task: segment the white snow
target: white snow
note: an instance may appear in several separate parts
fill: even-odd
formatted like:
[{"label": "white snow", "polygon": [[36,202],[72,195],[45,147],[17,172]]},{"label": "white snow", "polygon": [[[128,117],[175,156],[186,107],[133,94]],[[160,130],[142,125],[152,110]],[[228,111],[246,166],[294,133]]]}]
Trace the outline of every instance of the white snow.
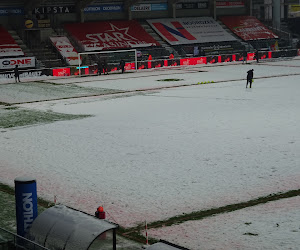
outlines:
[{"label": "white snow", "polygon": [[[240,202],[271,194],[300,188],[299,144],[300,102],[300,59],[247,65],[239,63],[222,66],[214,65],[141,72],[121,75],[47,80],[57,83],[74,84],[82,87],[105,88],[134,91],[129,95],[113,95],[19,105],[27,108],[74,114],[92,114],[92,117],[80,120],[62,121],[48,124],[0,130],[0,164],[1,174],[0,181],[12,185],[15,178],[23,175],[32,176],[37,179],[38,195],[52,201],[55,194],[59,202],[93,214],[98,205],[103,205],[107,213],[107,218],[126,227],[134,226],[144,221],[151,222],[182,214]],[[299,245],[299,197],[290,199],[294,205],[286,204],[284,200],[194,222],[189,222],[150,233],[157,236],[192,249],[258,249],[296,249]],[[204,81],[221,81],[216,83],[154,90],[143,92],[132,90],[157,88],[173,85],[195,84]],[[255,80],[252,89],[246,89],[246,72],[253,67]],[[184,79],[177,82],[156,81],[170,78]],[[244,235],[251,229],[260,236]],[[285,240],[283,232],[291,232]],[[275,222],[281,226],[272,228]],[[252,222],[249,226],[243,222]]]}]

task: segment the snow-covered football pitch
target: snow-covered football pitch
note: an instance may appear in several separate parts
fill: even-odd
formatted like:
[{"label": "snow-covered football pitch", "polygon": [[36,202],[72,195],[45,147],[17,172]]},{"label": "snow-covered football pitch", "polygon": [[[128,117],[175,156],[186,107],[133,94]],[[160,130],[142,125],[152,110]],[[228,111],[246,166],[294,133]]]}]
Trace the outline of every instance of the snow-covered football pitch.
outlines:
[{"label": "snow-covered football pitch", "polygon": [[[3,126],[0,130],[0,181],[13,186],[14,178],[24,175],[36,177],[39,196],[52,201],[55,195],[58,202],[92,214],[98,205],[103,205],[108,219],[127,228],[146,222],[161,221],[176,216],[248,201],[271,195],[300,189],[300,60],[291,59],[244,64],[238,63],[155,70],[146,70],[141,72],[77,78],[47,79],[43,82],[35,83],[28,80],[20,84],[0,84],[0,102],[12,104],[9,110],[3,105],[0,113],[15,112],[13,107],[24,110],[76,115],[86,115],[77,119],[70,119],[48,122],[36,122],[23,126]],[[193,220],[192,216],[183,223],[148,230],[149,237],[167,240],[191,249],[300,249],[300,197],[298,192],[291,197],[205,218],[201,220]],[[246,88],[246,71],[254,68],[254,81],[252,89]]]}]

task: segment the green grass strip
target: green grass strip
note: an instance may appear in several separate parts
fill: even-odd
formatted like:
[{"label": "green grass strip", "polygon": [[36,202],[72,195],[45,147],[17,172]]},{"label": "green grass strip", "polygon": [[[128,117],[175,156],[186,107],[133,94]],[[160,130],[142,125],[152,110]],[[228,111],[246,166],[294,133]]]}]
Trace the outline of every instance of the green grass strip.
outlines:
[{"label": "green grass strip", "polygon": [[8,107],[0,112],[0,128],[10,128],[24,126],[32,125],[49,123],[57,121],[62,121],[66,120],[79,119],[90,117],[90,115],[80,115],[66,114],[58,113],[50,111],[43,111],[24,109],[19,109],[15,107]]},{"label": "green grass strip", "polygon": [[[15,195],[15,189],[12,187],[8,185],[0,183],[0,191],[4,192],[11,195]],[[41,198],[38,197],[37,200],[38,198],[38,205],[43,206],[41,207],[47,208],[51,207],[55,204],[52,202],[50,202]]]},{"label": "green grass strip", "polygon": [[[273,194],[244,202],[233,204],[211,209],[193,212],[192,213],[179,215],[165,220],[157,221],[147,224],[148,229],[157,228],[175,225],[183,223],[188,221],[195,220],[199,220],[216,215],[231,212],[258,205],[267,203],[268,202],[275,201],[287,198],[295,197],[300,195],[300,189],[296,190],[290,190],[290,191]],[[140,233],[146,228],[143,224],[139,225],[139,226],[127,229],[123,229],[123,235],[135,240],[145,242],[146,238]],[[150,242],[154,243],[157,241],[152,238]]]}]

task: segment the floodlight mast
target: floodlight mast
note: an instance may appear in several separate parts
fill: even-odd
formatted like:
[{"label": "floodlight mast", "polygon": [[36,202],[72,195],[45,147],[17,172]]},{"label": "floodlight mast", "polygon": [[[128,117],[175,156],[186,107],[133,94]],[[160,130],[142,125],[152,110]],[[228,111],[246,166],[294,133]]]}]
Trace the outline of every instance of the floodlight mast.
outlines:
[{"label": "floodlight mast", "polygon": [[84,52],[78,53],[78,58],[79,66],[78,64],[79,72],[79,76],[81,76],[81,59],[80,61],[81,55],[89,55],[93,54],[93,55],[97,54],[101,54],[116,53],[130,52],[134,52],[135,56],[135,71],[137,71],[137,50],[135,49],[129,49],[127,50],[121,50],[109,51],[93,52]]}]

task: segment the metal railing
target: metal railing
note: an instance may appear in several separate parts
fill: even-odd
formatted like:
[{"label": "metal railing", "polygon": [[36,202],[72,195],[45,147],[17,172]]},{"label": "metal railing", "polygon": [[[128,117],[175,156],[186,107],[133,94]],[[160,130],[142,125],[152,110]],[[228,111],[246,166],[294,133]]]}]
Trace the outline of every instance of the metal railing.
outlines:
[{"label": "metal railing", "polygon": [[36,243],[18,235],[6,230],[0,227],[0,248],[1,250],[10,249],[15,249],[34,250],[50,250]]}]

